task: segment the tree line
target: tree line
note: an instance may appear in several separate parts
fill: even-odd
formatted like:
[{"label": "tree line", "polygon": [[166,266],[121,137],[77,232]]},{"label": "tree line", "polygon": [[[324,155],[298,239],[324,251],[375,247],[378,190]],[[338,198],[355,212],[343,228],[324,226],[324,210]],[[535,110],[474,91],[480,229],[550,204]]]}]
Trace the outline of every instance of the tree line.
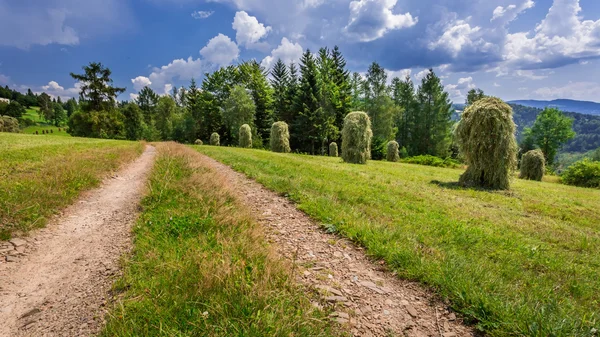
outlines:
[{"label": "tree line", "polygon": [[78,101],[72,98],[63,103],[61,96],[54,98],[43,92],[40,94],[33,93],[29,88],[25,94],[16,90],[10,89],[8,86],[0,87],[0,98],[7,98],[11,103],[0,102],[0,115],[12,117],[20,120],[22,124],[25,122],[22,118],[28,108],[35,107],[39,107],[39,111],[40,117],[44,118],[49,123],[55,126],[61,126],[66,125],[70,117],[77,109]]},{"label": "tree line", "polygon": [[69,132],[76,136],[155,140],[172,140],[192,144],[197,138],[207,143],[212,133],[219,133],[222,145],[237,144],[238,130],[241,125],[248,124],[252,130],[253,147],[268,147],[271,127],[274,122],[281,121],[289,124],[291,151],[312,154],[326,154],[331,142],[340,142],[344,118],[350,111],[364,111],[370,117],[373,127],[372,155],[374,159],[384,158],[387,141],[396,140],[408,155],[426,154],[445,157],[452,153],[452,104],[439,78],[431,69],[416,88],[410,77],[392,79],[389,86],[386,70],[375,62],[371,64],[366,74],[352,73],[347,69],[345,59],[337,46],[332,49],[322,48],[315,54],[306,49],[298,63],[286,64],[279,59],[269,71],[253,60],[221,68],[211,73],[207,73],[199,86],[193,78],[187,87],[174,88],[170,95],[159,95],[149,87],[144,87],[134,101],[117,103],[117,96],[126,89],[112,86],[111,71],[99,63],[91,63],[83,68],[83,74],[70,74],[83,83],[77,110],[69,119]]}]

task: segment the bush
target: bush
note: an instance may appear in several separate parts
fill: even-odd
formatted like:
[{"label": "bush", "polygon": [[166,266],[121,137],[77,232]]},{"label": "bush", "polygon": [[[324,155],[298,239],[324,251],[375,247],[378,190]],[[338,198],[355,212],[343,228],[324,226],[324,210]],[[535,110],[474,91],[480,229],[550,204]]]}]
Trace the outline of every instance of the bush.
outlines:
[{"label": "bush", "polygon": [[272,152],[289,153],[291,150],[289,140],[290,136],[288,126],[285,122],[280,121],[273,123],[271,128],[270,139],[270,147]]},{"label": "bush", "polygon": [[399,153],[399,144],[395,141],[389,141],[387,145],[387,151],[386,155],[387,161],[393,162],[397,162],[400,158]]},{"label": "bush", "polygon": [[529,151],[522,156],[520,174],[519,178],[529,180],[541,181],[545,172],[545,161],[544,156],[541,150],[538,149]]},{"label": "bush", "polygon": [[194,143],[196,145],[203,145],[203,141],[199,139],[196,139]]},{"label": "bush", "polygon": [[243,148],[251,148],[252,146],[252,135],[250,126],[247,124],[245,124],[240,127],[239,132],[239,146]]},{"label": "bush", "polygon": [[373,134],[371,128],[371,123],[367,114],[363,112],[350,112],[345,118],[342,133],[342,157],[345,162],[350,163],[365,164],[371,157],[371,139]]},{"label": "bush", "polygon": [[110,111],[97,111],[83,112],[79,111],[74,113],[69,120],[68,125],[68,131],[72,136],[81,137],[86,137],[110,139],[125,139],[125,134],[124,117],[122,113],[117,110],[112,110]]},{"label": "bush", "polygon": [[406,147],[403,146],[400,150],[399,153],[400,158],[407,158],[409,157],[408,152],[406,148]]},{"label": "bush", "polygon": [[466,109],[462,115],[456,131],[459,148],[468,166],[467,170],[460,178],[459,182],[464,186],[505,190],[510,188],[511,171],[516,167],[516,157],[518,149],[515,137],[515,126],[512,115],[512,108],[500,99],[493,97],[487,97],[477,101]]},{"label": "bush", "polygon": [[420,156],[409,157],[402,160],[402,162],[412,164],[423,165],[428,166],[450,168],[458,168],[462,165],[457,161],[451,158],[443,159],[435,156],[429,155],[422,155]]},{"label": "bush", "polygon": [[386,156],[387,151],[386,146],[387,142],[383,139],[378,137],[372,137],[370,151],[371,155],[370,159],[375,160],[382,160],[387,157]]},{"label": "bush", "polygon": [[561,181],[565,184],[583,187],[600,188],[600,162],[594,161],[586,158],[573,164],[562,173],[561,177]]},{"label": "bush", "polygon": [[337,143],[333,142],[329,144],[329,156],[334,157],[338,157],[338,147]]},{"label": "bush", "polygon": [[211,134],[210,139],[210,145],[215,146],[220,146],[220,137],[218,133],[215,132]]},{"label": "bush", "polygon": [[13,117],[7,116],[0,116],[0,132],[5,132],[18,133],[20,132],[19,123],[17,119]]}]

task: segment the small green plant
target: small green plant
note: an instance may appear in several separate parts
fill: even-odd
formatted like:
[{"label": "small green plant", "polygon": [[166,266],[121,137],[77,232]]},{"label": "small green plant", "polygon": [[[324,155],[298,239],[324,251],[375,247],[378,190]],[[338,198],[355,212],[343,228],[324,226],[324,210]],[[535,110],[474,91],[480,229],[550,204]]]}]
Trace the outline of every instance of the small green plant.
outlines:
[{"label": "small green plant", "polygon": [[397,162],[400,158],[399,153],[399,144],[395,141],[389,141],[387,145],[387,151],[386,155],[387,161],[393,162]]},{"label": "small green plant", "polygon": [[521,165],[520,174],[519,178],[529,180],[541,181],[544,175],[545,171],[545,160],[544,155],[542,151],[538,149],[532,150],[524,154],[521,160]]},{"label": "small green plant", "polygon": [[215,132],[211,134],[210,139],[210,145],[215,146],[220,146],[220,137],[218,133]]},{"label": "small green plant", "polygon": [[492,189],[505,190],[510,188],[511,171],[516,167],[517,161],[516,157],[518,149],[515,136],[516,127],[512,115],[512,108],[507,104],[498,98],[492,97],[487,97],[479,100],[465,110],[457,127],[456,133],[460,151],[469,167],[459,180],[460,185],[471,187],[480,187]]},{"label": "small green plant", "polygon": [[573,164],[562,173],[561,177],[561,181],[565,184],[583,187],[600,188],[600,162],[592,161],[588,158],[584,158],[584,159]]},{"label": "small green plant", "polygon": [[408,152],[406,148],[406,147],[403,146],[400,150],[399,152],[400,158],[407,158],[409,157]]},{"label": "small green plant", "polygon": [[366,164],[367,160],[371,158],[371,153],[370,149],[371,145],[371,139],[373,134],[371,128],[371,122],[369,116],[364,112],[357,111],[349,113],[345,118],[342,133],[342,158],[346,163]]},{"label": "small green plant", "polygon": [[239,146],[243,148],[251,148],[252,146],[252,135],[250,126],[248,124],[244,124],[240,127],[239,132]]},{"label": "small green plant", "polygon": [[338,157],[338,146],[336,142],[331,142],[329,146],[329,156],[334,157]]},{"label": "small green plant", "polygon": [[273,123],[271,128],[270,139],[270,147],[272,152],[289,153],[291,150],[289,140],[290,136],[288,126],[285,122],[280,121]]},{"label": "small green plant", "polygon": [[195,139],[197,140],[193,143],[196,145],[203,145],[203,141],[199,139]]},{"label": "small green plant", "polygon": [[421,165],[437,167],[453,168],[457,168],[461,166],[459,162],[451,158],[443,159],[435,156],[429,155],[422,155],[418,156],[410,157],[400,160],[405,163]]}]

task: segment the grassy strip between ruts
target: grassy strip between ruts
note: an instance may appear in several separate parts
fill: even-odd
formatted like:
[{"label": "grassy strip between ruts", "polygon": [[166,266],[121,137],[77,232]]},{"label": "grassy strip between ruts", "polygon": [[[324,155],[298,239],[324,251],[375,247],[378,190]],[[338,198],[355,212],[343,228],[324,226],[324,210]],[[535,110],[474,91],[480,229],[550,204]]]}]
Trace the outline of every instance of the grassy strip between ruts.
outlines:
[{"label": "grassy strip between ruts", "polygon": [[600,306],[600,191],[542,182],[515,180],[511,192],[495,192],[458,188],[455,183],[463,170],[372,161],[365,165],[343,164],[339,158],[320,157],[233,148],[199,146],[199,151],[229,165],[277,192],[287,194],[303,210],[327,227],[364,245],[372,256],[383,259],[403,278],[418,280],[433,288],[442,296],[450,299],[453,306],[480,329],[493,336],[598,336]]},{"label": "grassy strip between ruts", "polygon": [[0,240],[8,240],[14,232],[24,233],[34,228],[43,227],[49,216],[72,203],[82,191],[98,185],[102,178],[108,173],[119,168],[123,164],[136,158],[143,150],[143,144],[135,142],[116,141],[60,137],[47,137],[18,134],[0,133]]},{"label": "grassy strip between ruts", "polygon": [[277,258],[267,245],[259,227],[239,201],[223,177],[203,162],[203,157],[191,149],[172,143],[158,144],[158,158],[149,181],[149,193],[142,202],[143,212],[134,229],[134,251],[130,259],[126,261],[124,275],[115,285],[116,292],[123,292],[109,315],[103,336],[327,336],[335,334],[323,313],[312,306],[306,294],[294,284],[288,265]]}]

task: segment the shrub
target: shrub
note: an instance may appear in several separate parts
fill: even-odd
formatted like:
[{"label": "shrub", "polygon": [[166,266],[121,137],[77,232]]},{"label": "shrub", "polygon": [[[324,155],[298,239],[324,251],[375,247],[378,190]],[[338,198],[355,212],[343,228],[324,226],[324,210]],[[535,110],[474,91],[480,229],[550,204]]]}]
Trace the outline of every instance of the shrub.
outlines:
[{"label": "shrub", "polygon": [[210,145],[215,146],[220,146],[220,137],[218,133],[215,132],[211,134],[210,139]]},{"label": "shrub", "polygon": [[408,158],[408,152],[406,148],[406,147],[403,146],[400,150],[399,152],[400,158]]},{"label": "shrub", "polygon": [[115,109],[114,110],[104,111],[97,111],[83,112],[79,111],[72,114],[69,120],[67,130],[72,136],[81,137],[103,138],[120,139],[125,139],[125,134],[124,115],[119,111]]},{"label": "shrub", "polygon": [[387,142],[383,139],[378,137],[372,137],[371,142],[370,152],[371,154],[370,159],[377,160],[382,160],[387,157],[386,156],[387,151],[386,146]]},{"label": "shrub", "polygon": [[16,133],[20,132],[18,120],[16,118],[8,116],[0,116],[0,132],[7,132]]},{"label": "shrub", "polygon": [[428,166],[450,168],[456,168],[461,167],[460,163],[454,159],[450,158],[443,159],[435,156],[429,155],[423,155],[419,156],[409,157],[401,160],[402,162],[412,164],[423,165]]},{"label": "shrub", "polygon": [[397,162],[400,158],[399,153],[399,144],[395,141],[389,141],[387,145],[387,151],[386,155],[387,161],[393,162]]},{"label": "shrub", "polygon": [[196,145],[203,145],[203,141],[199,139],[196,139],[194,143]]},{"label": "shrub", "polygon": [[338,146],[336,142],[331,142],[329,146],[329,156],[334,157],[338,157]]},{"label": "shrub", "polygon": [[545,161],[544,156],[541,150],[537,149],[529,151],[522,156],[520,174],[519,178],[528,180],[532,180],[541,181],[545,172]]},{"label": "shrub", "polygon": [[289,153],[291,150],[289,140],[290,136],[288,126],[285,122],[280,121],[273,123],[271,128],[270,139],[270,147],[272,152]]},{"label": "shrub", "polygon": [[561,181],[565,184],[583,187],[600,188],[600,162],[592,161],[585,157],[584,159],[573,164],[562,173],[561,177]]},{"label": "shrub", "polygon": [[342,157],[344,161],[350,163],[365,164],[371,157],[371,153],[370,149],[371,145],[371,139],[373,134],[371,128],[371,123],[367,114],[363,112],[350,112],[345,118],[342,133]]},{"label": "shrub", "polygon": [[252,138],[251,129],[249,125],[245,124],[240,127],[239,132],[239,146],[243,148],[251,148],[252,146]]},{"label": "shrub", "polygon": [[466,172],[461,176],[459,181],[463,186],[476,187],[505,190],[510,188],[511,171],[516,167],[516,157],[518,149],[515,137],[515,126],[512,115],[512,108],[500,99],[493,97],[486,97],[469,106],[463,113],[456,130],[460,151],[468,166]]}]

